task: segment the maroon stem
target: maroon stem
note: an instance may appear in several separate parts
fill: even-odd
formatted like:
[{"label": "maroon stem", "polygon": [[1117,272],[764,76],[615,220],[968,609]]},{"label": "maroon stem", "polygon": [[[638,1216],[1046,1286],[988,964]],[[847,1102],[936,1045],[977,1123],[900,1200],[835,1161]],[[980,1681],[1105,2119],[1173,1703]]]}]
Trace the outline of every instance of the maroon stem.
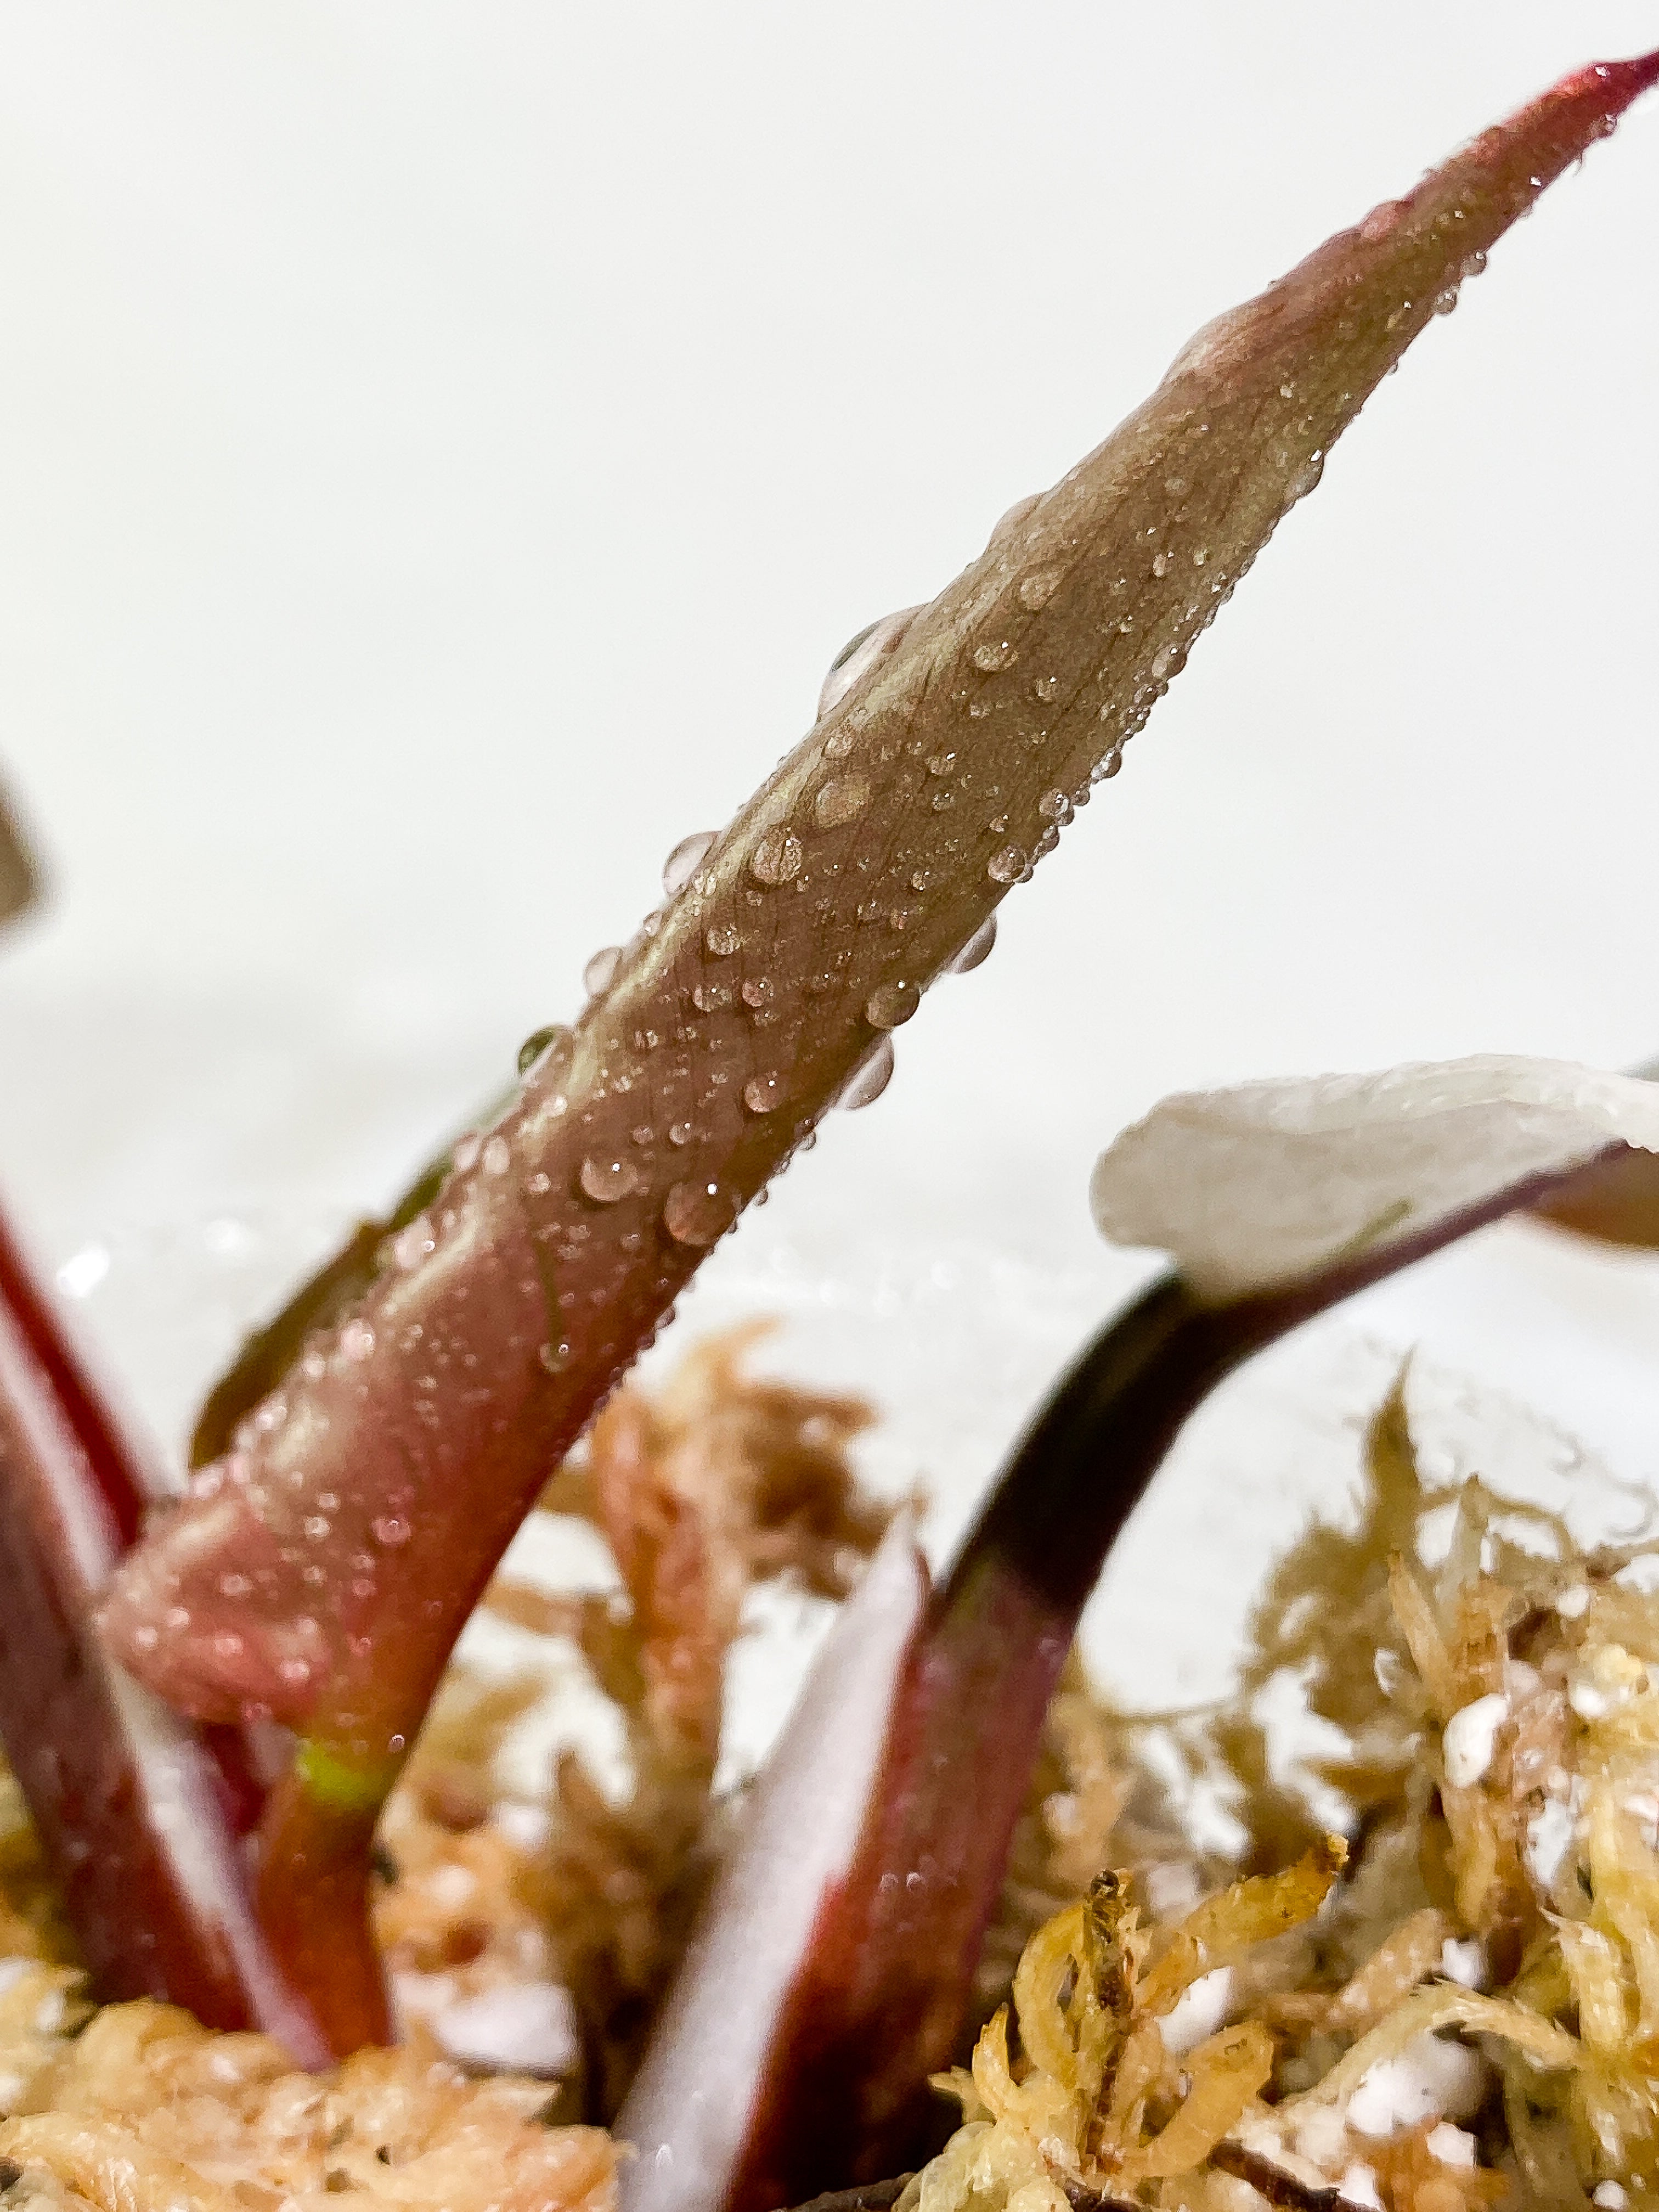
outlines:
[{"label": "maroon stem", "polygon": [[1206,1306],[1178,1276],[1163,1279],[1104,1330],[1063,1381],[1024,1436],[923,1619],[899,1683],[862,1836],[846,1879],[828,1894],[781,2008],[760,2078],[749,2086],[750,2122],[720,2212],[763,2212],[835,2185],[873,2179],[925,2155],[930,2118],[927,2078],[957,2056],[982,1941],[1004,1882],[1014,1828],[1028,1792],[1048,1706],[1084,1608],[1115,1542],[1188,1419],[1216,1386],[1253,1354],[1356,1292],[1510,1212],[1590,1181],[1626,1148],[1618,1145],[1569,1174],[1542,1174],[1310,1277],[1220,1306]]},{"label": "maroon stem", "polygon": [[257,1796],[238,1731],[223,1731],[222,1763],[193,1730],[109,1661],[91,1626],[94,1599],[137,1528],[154,1486],[143,1461],[91,1379],[8,1224],[0,1218],[0,1734],[63,1891],[65,1907],[97,1994],[107,1999],[153,1996],[185,2005],[210,2027],[271,2028],[307,2063],[325,2057],[319,2038],[274,1972],[253,1919],[238,1829],[246,1827]]}]

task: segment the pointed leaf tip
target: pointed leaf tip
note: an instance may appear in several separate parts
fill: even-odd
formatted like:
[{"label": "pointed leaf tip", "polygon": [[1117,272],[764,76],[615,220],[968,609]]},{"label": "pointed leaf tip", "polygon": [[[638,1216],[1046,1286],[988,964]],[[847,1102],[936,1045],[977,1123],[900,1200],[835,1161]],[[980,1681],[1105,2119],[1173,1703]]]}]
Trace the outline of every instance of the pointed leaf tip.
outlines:
[{"label": "pointed leaf tip", "polygon": [[1643,93],[1659,83],[1659,46],[1644,55],[1618,61],[1592,64],[1577,76],[1565,81],[1563,90],[1577,89],[1588,80],[1606,89],[1616,104],[1612,112],[1619,114]]}]

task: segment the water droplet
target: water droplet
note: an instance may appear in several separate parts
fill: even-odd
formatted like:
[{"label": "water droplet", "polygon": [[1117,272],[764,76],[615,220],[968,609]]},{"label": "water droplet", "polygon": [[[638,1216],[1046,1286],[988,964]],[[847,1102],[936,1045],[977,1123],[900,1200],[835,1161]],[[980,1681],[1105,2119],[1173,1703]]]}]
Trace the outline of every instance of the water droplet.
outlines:
[{"label": "water droplet", "polygon": [[360,1319],[354,1318],[345,1324],[340,1334],[339,1346],[341,1352],[347,1360],[356,1363],[366,1361],[373,1353],[375,1343],[374,1331],[370,1325]]},{"label": "water droplet", "polygon": [[738,1210],[734,1195],[718,1181],[698,1179],[676,1182],[668,1192],[663,1211],[663,1223],[669,1234],[678,1242],[700,1249],[713,1244],[735,1220]]},{"label": "water droplet", "polygon": [[863,775],[849,774],[830,778],[818,790],[814,801],[813,813],[818,826],[827,829],[838,827],[855,818],[865,808],[870,798],[870,785]]},{"label": "water droplet", "polygon": [[898,611],[867,626],[845,644],[835,659],[821,688],[817,708],[817,719],[820,720],[831,713],[873,667],[890,656],[920,608],[911,607]]},{"label": "water droplet", "polygon": [[506,1138],[499,1134],[490,1136],[482,1150],[481,1164],[485,1173],[494,1176],[504,1176],[508,1172],[512,1160],[511,1148]]},{"label": "water droplet", "polygon": [[691,994],[694,1006],[701,1012],[709,1012],[721,1011],[731,1004],[732,996],[732,987],[721,981],[705,981],[695,986]]},{"label": "water droplet", "polygon": [[1370,243],[1387,238],[1398,226],[1406,212],[1407,204],[1400,200],[1384,201],[1372,210],[1359,226],[1359,237]]},{"label": "water droplet", "polygon": [[302,1523],[303,1534],[311,1541],[321,1541],[325,1540],[331,1533],[331,1524],[327,1518],[320,1515],[313,1515],[306,1517]]},{"label": "water droplet", "polygon": [[571,1347],[568,1341],[545,1342],[538,1349],[538,1362],[548,1373],[556,1374],[562,1372],[569,1364],[572,1355]]},{"label": "water droplet", "polygon": [[948,811],[955,804],[955,794],[948,789],[941,789],[933,794],[931,803],[932,811],[938,812]]},{"label": "water droplet", "polygon": [[845,642],[834,657],[830,665],[828,675],[833,675],[843,669],[875,632],[879,626],[879,619],[866,625]]},{"label": "water droplet", "polygon": [[1070,822],[1073,814],[1073,805],[1067,793],[1057,788],[1044,792],[1038,802],[1038,813],[1047,820],[1062,825]]},{"label": "water droplet", "polygon": [[750,856],[748,870],[756,881],[768,887],[775,887],[793,878],[800,871],[804,852],[799,840],[789,830],[772,830],[764,834]]},{"label": "water droplet", "polygon": [[436,1242],[428,1217],[423,1213],[408,1224],[392,1239],[392,1248],[394,1262],[399,1269],[406,1272],[418,1266],[422,1259],[435,1249]]},{"label": "water droplet", "polygon": [[1029,611],[1039,611],[1054,594],[1061,580],[1061,570],[1051,567],[1030,572],[1021,581],[1017,593],[1020,605]]},{"label": "water droplet", "polygon": [[874,1027],[890,1030],[909,1020],[919,1007],[921,994],[915,984],[899,979],[878,987],[866,1001],[864,1008],[865,1018]]},{"label": "water droplet", "polygon": [[1456,285],[1450,285],[1437,294],[1432,303],[1433,312],[1437,315],[1448,315],[1455,310],[1458,303],[1458,289]]},{"label": "water droplet", "polygon": [[228,1572],[220,1577],[218,1586],[221,1595],[233,1600],[243,1598],[251,1594],[252,1584],[249,1577],[238,1572]]},{"label": "water droplet", "polygon": [[155,1649],[159,1642],[159,1631],[153,1626],[146,1624],[137,1627],[132,1632],[131,1641],[135,1649],[143,1651],[149,1651]]},{"label": "water droplet", "polygon": [[957,756],[953,750],[945,750],[935,753],[929,757],[927,764],[929,774],[936,777],[949,775],[956,764]]},{"label": "water droplet", "polygon": [[1042,495],[1039,493],[1028,495],[1017,501],[1007,508],[994,527],[987,544],[994,544],[1000,538],[1029,516],[1041,501]]},{"label": "water droplet", "polygon": [[1152,564],[1152,575],[1160,580],[1167,574],[1171,565],[1172,556],[1166,550],[1160,550],[1154,557]]},{"label": "water droplet", "polygon": [[878,1046],[860,1066],[837,1098],[837,1104],[846,1110],[857,1110],[874,1102],[884,1091],[890,1079],[895,1064],[895,1051],[890,1036],[884,1036]]},{"label": "water droplet", "polygon": [[663,891],[671,898],[678,895],[697,871],[702,862],[716,841],[716,831],[691,833],[678,842],[667,856],[663,866],[661,878]]},{"label": "water droplet", "polygon": [[550,1022],[546,1029],[535,1029],[518,1049],[518,1073],[526,1075],[551,1045],[568,1048],[567,1042],[572,1032],[557,1022]]},{"label": "water droplet", "polygon": [[972,971],[988,957],[994,945],[997,928],[997,918],[994,913],[976,929],[947,964],[946,972],[954,975],[963,975]]},{"label": "water droplet", "polygon": [[1461,276],[1466,280],[1478,276],[1483,272],[1487,264],[1486,251],[1477,249],[1464,258],[1461,266]]},{"label": "water droplet", "polygon": [[465,1172],[470,1170],[477,1162],[481,1146],[481,1140],[476,1133],[468,1133],[457,1140],[452,1151],[452,1163],[456,1170]]},{"label": "water droplet", "polygon": [[405,1517],[395,1515],[383,1515],[374,1519],[372,1528],[374,1538],[381,1546],[395,1548],[408,1541],[411,1534],[410,1523]]},{"label": "water droplet", "polygon": [[742,938],[736,927],[729,923],[718,923],[710,926],[705,933],[704,941],[708,950],[716,957],[728,957],[734,954],[741,948]]},{"label": "water droplet", "polygon": [[1120,773],[1122,764],[1122,747],[1121,740],[1110,747],[1096,763],[1091,772],[1091,782],[1097,782],[1114,777]]},{"label": "water droplet", "polygon": [[1323,453],[1316,450],[1304,466],[1290,480],[1285,489],[1285,502],[1287,507],[1304,497],[1317,487],[1322,475]]},{"label": "water droplet", "polygon": [[742,1095],[746,1107],[757,1115],[770,1113],[783,1101],[783,1088],[775,1073],[752,1077],[744,1084]]},{"label": "water droplet", "polygon": [[933,881],[933,873],[929,869],[919,868],[912,872],[909,880],[910,887],[918,893],[923,893],[929,888]]},{"label": "water droplet", "polygon": [[987,873],[993,880],[1001,884],[1011,884],[1019,879],[1027,867],[1027,856],[1022,847],[1011,843],[1000,848],[987,862]]},{"label": "water droplet", "polygon": [[1060,686],[1060,678],[1055,674],[1036,679],[1033,686],[1034,696],[1040,701],[1045,703],[1051,702],[1058,695]]},{"label": "water droplet", "polygon": [[668,1141],[676,1147],[682,1147],[691,1139],[695,1133],[694,1126],[690,1121],[681,1121],[671,1124],[668,1132]]},{"label": "water droplet", "polygon": [[622,957],[620,946],[611,945],[599,948],[587,961],[582,971],[582,983],[590,997],[598,996],[608,989],[615,975]]},{"label": "water droplet", "polygon": [[580,1168],[578,1180],[580,1190],[597,1204],[611,1204],[632,1195],[641,1188],[643,1178],[638,1167],[628,1158],[594,1154],[586,1157]]},{"label": "water droplet", "polygon": [[976,647],[972,656],[974,665],[983,673],[996,672],[1012,665],[1018,657],[1018,651],[1011,640],[1001,640],[984,642]]},{"label": "water droplet", "polygon": [[774,986],[769,977],[760,975],[748,978],[742,983],[740,994],[744,1003],[753,1010],[766,1006],[774,998]]}]

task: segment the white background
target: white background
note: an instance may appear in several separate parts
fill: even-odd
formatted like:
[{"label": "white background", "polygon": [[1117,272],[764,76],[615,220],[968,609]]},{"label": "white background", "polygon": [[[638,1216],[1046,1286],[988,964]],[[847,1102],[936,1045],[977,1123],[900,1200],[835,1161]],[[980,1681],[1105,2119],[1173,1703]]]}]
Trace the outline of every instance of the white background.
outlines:
[{"label": "white background", "polygon": [[[0,1174],[46,1255],[262,1208],[309,1243],[341,1209],[386,1198],[431,1140],[492,1092],[527,1030],[574,1011],[586,955],[631,930],[677,838],[721,821],[809,723],[822,670],[850,631],[944,585],[1016,496],[1050,483],[1143,396],[1190,331],[1567,68],[1659,41],[1653,0],[1389,4],[568,5],[422,0],[9,0],[0,15],[0,754],[53,869],[53,909],[0,956]],[[1004,915],[990,963],[928,1000],[879,1106],[836,1121],[737,1244],[787,1237],[806,1260],[851,1234],[969,1237],[1060,1274],[1094,1266],[1083,1195],[1093,1153],[1119,1123],[1176,1085],[1497,1048],[1622,1062],[1659,1049],[1654,950],[1659,339],[1659,98],[1553,191],[1378,395],[1099,799]]]}]

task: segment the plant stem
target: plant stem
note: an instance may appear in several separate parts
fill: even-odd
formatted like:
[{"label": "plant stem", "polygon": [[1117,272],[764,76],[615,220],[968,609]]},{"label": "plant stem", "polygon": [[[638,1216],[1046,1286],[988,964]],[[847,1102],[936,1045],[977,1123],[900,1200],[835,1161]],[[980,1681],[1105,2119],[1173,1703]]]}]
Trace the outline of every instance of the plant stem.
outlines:
[{"label": "plant stem", "polygon": [[[721,1946],[717,1923],[751,1887],[740,1863],[723,1871],[688,1960],[687,1977],[718,1973],[721,1986],[678,1987],[617,2127],[640,2153],[623,2181],[626,2212],[762,2212],[830,2186],[870,2180],[927,2154],[930,2076],[956,2056],[984,1934],[1000,1893],[1015,1825],[1027,1796],[1048,1704],[1081,1615],[1115,1541],[1188,1419],[1217,1385],[1256,1352],[1345,1298],[1495,1220],[1594,1176],[1617,1146],[1584,1167],[1527,1178],[1411,1234],[1274,1290],[1214,1304],[1171,1275],[1108,1324],[1062,1381],[1013,1452],[948,1576],[926,1607],[896,1677],[859,1843],[844,1873],[781,1924],[811,1930],[786,1972],[761,1948]],[[710,2017],[742,2016],[757,2002],[773,2008],[759,2066],[738,2075],[706,2032]],[[802,1798],[821,1781],[808,1763],[799,1776]],[[707,2146],[732,2146],[712,2172]]]},{"label": "plant stem", "polygon": [[91,1627],[94,1601],[155,1492],[143,1460],[89,1376],[8,1224],[0,1217],[0,1734],[52,1865],[94,1988],[106,1999],[151,1995],[187,2006],[210,2026],[270,2028],[302,2062],[320,2063],[327,2047],[277,1972],[254,1918],[237,1832],[248,1779],[235,1736],[224,1743],[225,1765],[195,1730],[111,1663]]}]

